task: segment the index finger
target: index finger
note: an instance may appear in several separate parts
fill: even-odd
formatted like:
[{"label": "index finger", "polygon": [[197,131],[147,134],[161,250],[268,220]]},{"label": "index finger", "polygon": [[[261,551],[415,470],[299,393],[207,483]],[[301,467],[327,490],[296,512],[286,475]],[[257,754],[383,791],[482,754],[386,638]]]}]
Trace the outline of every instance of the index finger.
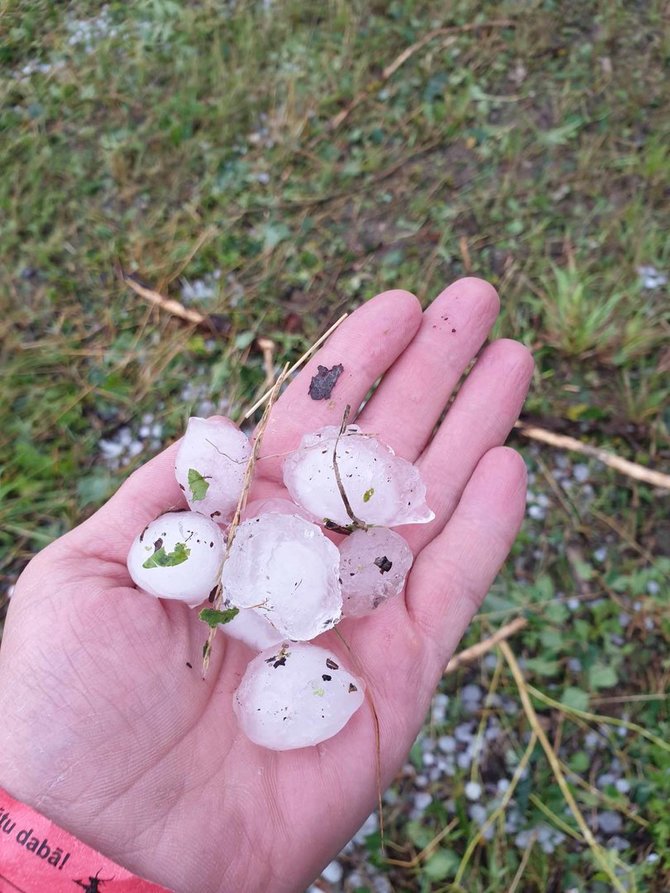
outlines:
[{"label": "index finger", "polygon": [[[379,294],[356,310],[333,334],[286,389],[273,408],[263,441],[261,455],[269,458],[262,460],[259,470],[263,477],[281,481],[282,455],[298,446],[303,435],[328,425],[340,426],[346,406],[350,405],[355,415],[369,390],[411,342],[421,322],[421,307],[416,297],[404,290],[393,290]],[[343,368],[329,397],[315,400],[309,393],[310,383],[320,366],[329,369],[339,365]]]}]

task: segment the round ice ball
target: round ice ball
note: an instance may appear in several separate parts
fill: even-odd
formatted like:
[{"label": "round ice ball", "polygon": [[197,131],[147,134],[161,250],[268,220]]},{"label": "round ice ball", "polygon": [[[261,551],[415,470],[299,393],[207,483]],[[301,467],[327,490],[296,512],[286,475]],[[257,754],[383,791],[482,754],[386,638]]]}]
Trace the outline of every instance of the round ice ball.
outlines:
[{"label": "round ice ball", "polygon": [[279,647],[267,649],[250,662],[234,696],[233,707],[243,732],[255,743],[273,750],[286,750],[315,745],[331,737],[341,730],[363,702],[365,688],[363,682],[351,674],[342,664],[340,658],[323,648],[305,643],[284,643]]},{"label": "round ice ball", "polygon": [[333,627],[341,616],[342,602],[339,579],[339,553],[336,546],[326,538],[318,526],[299,516],[271,512],[243,521],[237,529],[229,555],[223,567],[222,582],[226,601],[239,608],[254,608],[266,617],[284,637],[297,640],[308,640]]},{"label": "round ice ball", "polygon": [[229,419],[205,419],[194,417],[189,419],[186,431],[175,460],[175,476],[191,509],[207,515],[220,522],[230,520],[241,495],[245,470],[251,453],[251,445],[247,436]]},{"label": "round ice ball", "polygon": [[345,527],[352,523],[341,494],[334,467],[334,451],[337,443],[337,463],[342,487],[356,518],[368,524],[389,527],[412,523],[424,523],[434,519],[434,514],[425,502],[426,488],[418,469],[406,460],[396,456],[391,448],[372,436],[364,434],[358,426],[350,425],[338,438],[339,428],[330,426],[303,437],[299,447],[287,456],[284,463],[284,482],[292,499],[320,523],[332,522]]},{"label": "round ice ball", "polygon": [[219,628],[225,633],[231,637],[241,641],[253,650],[260,651],[281,643],[285,637],[261,614],[253,608],[242,608],[233,619],[224,624],[219,624]]},{"label": "round ice ball", "polygon": [[180,600],[193,607],[206,600],[213,589],[217,586],[224,554],[224,540],[222,532],[215,522],[197,512],[183,511],[164,514],[149,524],[133,541],[128,556],[127,565],[131,578],[138,587],[155,597]]},{"label": "round ice ball", "polygon": [[413,561],[412,553],[405,539],[393,530],[377,527],[366,530],[357,530],[343,540],[340,546],[340,572],[343,602],[343,617],[359,617],[372,613],[379,605],[402,592],[406,578]]}]

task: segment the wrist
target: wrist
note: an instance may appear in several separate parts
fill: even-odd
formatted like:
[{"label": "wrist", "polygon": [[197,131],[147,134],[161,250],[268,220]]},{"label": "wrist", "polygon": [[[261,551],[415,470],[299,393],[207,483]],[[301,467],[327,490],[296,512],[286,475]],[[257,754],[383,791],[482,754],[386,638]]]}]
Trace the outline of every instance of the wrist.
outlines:
[{"label": "wrist", "polygon": [[76,885],[91,893],[97,893],[104,883],[104,893],[171,893],[167,889],[138,877],[85,844],[28,805],[17,800],[0,787],[0,891],[5,889],[4,883],[11,885],[6,889],[16,889],[29,893],[41,893],[45,890],[55,893],[66,893]]}]

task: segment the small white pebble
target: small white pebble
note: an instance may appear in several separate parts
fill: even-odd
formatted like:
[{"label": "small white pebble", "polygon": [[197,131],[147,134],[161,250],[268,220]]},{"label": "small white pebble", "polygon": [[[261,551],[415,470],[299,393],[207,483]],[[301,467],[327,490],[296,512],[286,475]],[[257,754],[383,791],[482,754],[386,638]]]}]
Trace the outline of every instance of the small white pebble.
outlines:
[{"label": "small white pebble", "polygon": [[580,464],[573,465],[573,475],[576,480],[581,483],[584,483],[588,480],[590,473],[589,467],[585,464]]},{"label": "small white pebble", "polygon": [[473,781],[468,781],[464,788],[464,792],[467,799],[474,801],[479,800],[481,795],[482,791],[481,785],[477,782]]},{"label": "small white pebble", "polygon": [[529,517],[534,520],[539,521],[543,521],[546,517],[546,510],[540,506],[536,504],[531,504],[528,508],[527,512]]},{"label": "small white pebble", "polygon": [[615,835],[607,841],[607,847],[610,849],[614,849],[618,851],[622,851],[627,849],[630,845],[627,840],[619,836]]},{"label": "small white pebble", "polygon": [[614,834],[621,831],[623,824],[621,816],[617,813],[610,811],[600,812],[598,816],[598,824],[600,831],[606,834]]},{"label": "small white pebble", "polygon": [[320,876],[330,884],[338,884],[341,882],[343,875],[343,867],[336,859],[326,866],[326,867],[322,872]]},{"label": "small white pebble", "polygon": [[[366,838],[377,831],[379,826],[379,821],[376,813],[370,814],[361,827],[352,839],[359,844],[365,844]],[[419,796],[427,796],[425,795],[416,795]]]},{"label": "small white pebble", "polygon": [[429,793],[425,792],[418,792],[414,797],[414,805],[416,809],[422,812],[428,808],[432,802],[432,797]]},{"label": "small white pebble", "polygon": [[455,739],[451,736],[442,736],[438,739],[437,743],[439,750],[446,754],[450,754],[455,752],[457,748],[457,744]]},{"label": "small white pebble", "polygon": [[584,741],[584,746],[586,749],[592,751],[603,745],[600,737],[596,732],[590,732],[586,734]]},{"label": "small white pebble", "polygon": [[599,563],[604,563],[607,557],[607,551],[606,547],[600,547],[593,552],[593,559]]},{"label": "small white pebble", "polygon": [[566,604],[570,611],[574,611],[578,610],[580,606],[580,600],[576,597],[572,597],[567,600]]},{"label": "small white pebble", "polygon": [[483,805],[476,803],[469,808],[468,812],[471,819],[479,826],[483,825],[487,817],[487,810]]},{"label": "small white pebble", "polygon": [[518,833],[514,839],[514,843],[517,848],[521,849],[525,849],[530,842],[531,836],[531,831],[525,830]]},{"label": "small white pebble", "polygon": [[646,585],[646,590],[648,594],[653,595],[657,595],[660,591],[660,586],[655,580],[650,580]]},{"label": "small white pebble", "polygon": [[474,723],[462,723],[457,726],[454,733],[457,741],[464,743],[469,743],[472,739],[474,732]]},{"label": "small white pebble", "polygon": [[629,781],[624,778],[620,778],[615,782],[615,786],[618,792],[622,794],[625,794],[629,792],[631,786]]},{"label": "small white pebble", "polygon": [[607,772],[600,775],[597,779],[597,786],[602,789],[610,785],[614,785],[616,782],[616,776],[610,772]]}]

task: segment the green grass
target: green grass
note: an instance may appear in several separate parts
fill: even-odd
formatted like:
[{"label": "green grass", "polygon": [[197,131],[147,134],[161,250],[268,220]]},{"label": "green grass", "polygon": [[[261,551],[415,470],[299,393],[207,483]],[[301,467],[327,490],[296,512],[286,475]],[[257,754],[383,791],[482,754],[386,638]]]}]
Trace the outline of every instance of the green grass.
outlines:
[{"label": "green grass", "polygon": [[[127,425],[135,434],[149,412],[167,441],[204,399],[235,412],[262,389],[264,373],[256,335],[274,339],[277,363],[294,357],[340,313],[390,285],[410,288],[426,302],[448,281],[468,271],[491,279],[500,291],[504,306],[497,333],[519,338],[533,348],[538,367],[525,414],[535,422],[610,448],[633,460],[666,469],[670,455],[669,311],[667,285],[645,290],[636,269],[643,264],[670,271],[668,183],[670,133],[667,70],[670,40],[663,2],[457,2],[446,5],[429,0],[306,3],[177,3],[166,0],[107,4],[0,1],[0,348],[0,574],[6,589],[32,553],[94,509],[153,446],[112,472],[101,459],[98,443]],[[513,439],[527,457],[545,518],[530,518],[468,641],[522,612],[530,625],[512,641],[529,684],[568,706],[626,718],[668,741],[668,577],[668,497],[589,463],[590,494],[578,480],[568,492],[558,455]],[[572,788],[589,820],[604,806],[623,814],[621,870],[630,890],[661,891],[670,885],[669,759],[666,750],[635,732],[604,727],[596,758],[583,745],[594,721],[534,701],[555,747],[592,787],[615,757],[632,787],[625,793]],[[527,720],[492,705],[476,717],[499,716],[505,735],[477,764],[429,787],[436,796],[422,818],[408,819],[411,781],[397,780],[398,804],[387,807],[387,852],[372,835],[368,862],[401,890],[448,891],[477,824],[470,816],[464,781],[509,776],[526,745]],[[550,854],[533,844],[516,888],[520,891],[611,890],[573,822],[543,753],[536,746],[514,802],[526,825],[568,823],[565,840]],[[184,281],[207,283],[214,296],[195,305],[230,318],[231,334],[216,340],[150,308],[114,276],[118,264],[179,299]],[[524,854],[500,820],[461,872],[462,890],[509,890]],[[496,667],[481,663],[444,681],[452,696],[472,681],[518,702],[514,681],[504,662]],[[453,798],[457,827],[411,869],[388,864],[386,857],[409,862],[454,816],[443,804]],[[433,28],[481,25],[434,36],[382,83],[381,70]],[[446,720],[425,734],[447,734],[466,714],[454,696]],[[356,97],[362,97],[339,127],[329,124]]]}]

